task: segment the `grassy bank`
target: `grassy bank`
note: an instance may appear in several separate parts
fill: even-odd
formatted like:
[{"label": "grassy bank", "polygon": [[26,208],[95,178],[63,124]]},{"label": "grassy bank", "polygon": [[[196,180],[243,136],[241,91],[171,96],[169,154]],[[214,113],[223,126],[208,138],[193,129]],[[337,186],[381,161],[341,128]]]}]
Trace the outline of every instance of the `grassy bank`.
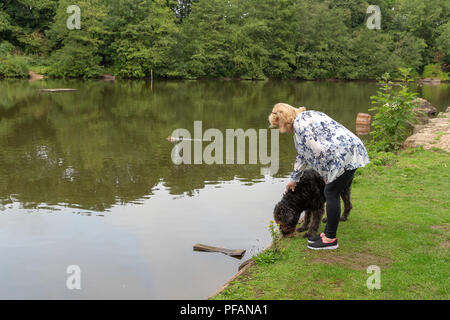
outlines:
[{"label": "grassy bank", "polygon": [[[442,151],[427,151],[416,149],[404,151],[390,159],[383,165],[372,165],[360,170],[354,181],[352,193],[353,208],[348,221],[339,225],[338,235],[340,247],[333,251],[314,251],[307,249],[307,241],[300,234],[281,240],[281,245],[286,248],[281,259],[272,264],[261,264],[252,266],[214,299],[450,299],[450,271],[449,267],[450,221],[449,209],[450,205],[450,161],[449,154]],[[378,265],[381,269],[381,290],[369,290],[365,284],[369,275],[366,270],[369,265]]]}]

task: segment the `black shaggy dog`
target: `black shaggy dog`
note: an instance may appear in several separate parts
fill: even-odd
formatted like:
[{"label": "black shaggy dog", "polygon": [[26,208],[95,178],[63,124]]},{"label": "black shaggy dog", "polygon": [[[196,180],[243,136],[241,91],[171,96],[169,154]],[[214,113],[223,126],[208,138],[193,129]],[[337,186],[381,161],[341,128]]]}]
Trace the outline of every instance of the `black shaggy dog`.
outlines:
[{"label": "black shaggy dog", "polygon": [[[298,231],[307,231],[303,237],[313,236],[317,234],[321,219],[324,213],[325,198],[324,193],[325,183],[320,175],[315,170],[305,170],[299,182],[297,182],[294,192],[290,191],[284,194],[280,202],[275,206],[274,215],[275,222],[280,225],[280,229],[284,235],[293,233],[297,224],[301,213],[305,210],[305,215],[304,222]],[[352,208],[350,197],[352,180],[347,186],[341,194],[344,204],[344,212],[340,219],[342,221],[346,220]],[[326,222],[326,218],[322,221]]]}]

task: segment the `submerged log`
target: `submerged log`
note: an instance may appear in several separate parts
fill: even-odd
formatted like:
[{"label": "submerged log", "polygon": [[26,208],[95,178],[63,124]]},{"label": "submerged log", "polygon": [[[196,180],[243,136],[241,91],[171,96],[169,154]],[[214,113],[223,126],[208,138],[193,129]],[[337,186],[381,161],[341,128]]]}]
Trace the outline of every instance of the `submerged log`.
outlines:
[{"label": "submerged log", "polygon": [[40,89],[40,92],[48,92],[52,93],[57,92],[69,92],[78,91],[78,89],[64,88],[58,88],[54,89]]},{"label": "submerged log", "polygon": [[195,244],[193,247],[194,251],[213,252],[218,252],[234,257],[243,258],[241,257],[245,254],[246,250],[240,249],[235,250],[205,245],[203,244]]},{"label": "submerged log", "polygon": [[203,142],[208,142],[212,140],[208,139],[197,139],[178,137],[168,136],[167,139],[170,142],[190,141]]}]

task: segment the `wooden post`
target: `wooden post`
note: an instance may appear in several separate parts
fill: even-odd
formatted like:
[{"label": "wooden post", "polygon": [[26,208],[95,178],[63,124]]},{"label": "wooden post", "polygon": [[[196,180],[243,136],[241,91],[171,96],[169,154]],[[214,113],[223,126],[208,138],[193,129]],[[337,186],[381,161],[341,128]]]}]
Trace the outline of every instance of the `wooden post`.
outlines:
[{"label": "wooden post", "polygon": [[357,115],[356,124],[356,133],[359,135],[368,135],[370,131],[371,114],[362,113],[358,113]]}]

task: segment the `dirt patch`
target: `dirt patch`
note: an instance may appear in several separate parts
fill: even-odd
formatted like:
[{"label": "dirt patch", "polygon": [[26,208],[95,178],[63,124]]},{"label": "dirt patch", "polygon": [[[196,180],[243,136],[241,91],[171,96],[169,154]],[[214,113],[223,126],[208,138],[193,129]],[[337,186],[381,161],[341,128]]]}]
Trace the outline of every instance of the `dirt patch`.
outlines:
[{"label": "dirt patch", "polygon": [[[360,221],[361,225],[362,225],[367,228],[378,230],[380,230],[384,228],[384,226],[380,224],[375,223],[372,221],[368,219],[361,218]],[[351,216],[348,218],[351,219]],[[392,190],[392,192],[396,192],[394,191]]]},{"label": "dirt patch", "polygon": [[318,285],[322,285],[327,283],[325,280],[321,279],[315,279],[315,281]]},{"label": "dirt patch", "polygon": [[255,295],[255,299],[258,300],[262,298],[264,296],[265,292],[264,290],[256,287],[253,287],[253,291]]},{"label": "dirt patch", "polygon": [[446,235],[449,235],[450,233],[450,223],[443,223],[445,224],[437,225],[432,225],[431,228],[435,230],[443,231]]},{"label": "dirt patch", "polygon": [[29,78],[29,82],[33,82],[39,80],[41,80],[45,77],[32,71],[30,71],[28,72]]},{"label": "dirt patch", "polygon": [[450,241],[448,240],[443,240],[439,245],[440,248],[445,249],[446,249],[446,250],[450,248]]},{"label": "dirt patch", "polygon": [[338,251],[318,252],[319,256],[312,258],[311,261],[315,263],[334,264],[346,267],[350,269],[357,270],[365,270],[371,265],[376,265],[382,268],[386,268],[390,266],[392,262],[392,260],[388,258],[374,255],[369,253],[343,253]]},{"label": "dirt patch", "polygon": [[422,288],[418,285],[411,285],[408,287],[408,291],[413,292],[420,292],[418,291],[423,290],[423,288]]},{"label": "dirt patch", "polygon": [[439,247],[443,249],[449,249],[450,247],[450,223],[443,223],[445,224],[437,225],[433,225],[432,224],[431,229],[440,231],[443,233],[441,242],[439,243]]}]

